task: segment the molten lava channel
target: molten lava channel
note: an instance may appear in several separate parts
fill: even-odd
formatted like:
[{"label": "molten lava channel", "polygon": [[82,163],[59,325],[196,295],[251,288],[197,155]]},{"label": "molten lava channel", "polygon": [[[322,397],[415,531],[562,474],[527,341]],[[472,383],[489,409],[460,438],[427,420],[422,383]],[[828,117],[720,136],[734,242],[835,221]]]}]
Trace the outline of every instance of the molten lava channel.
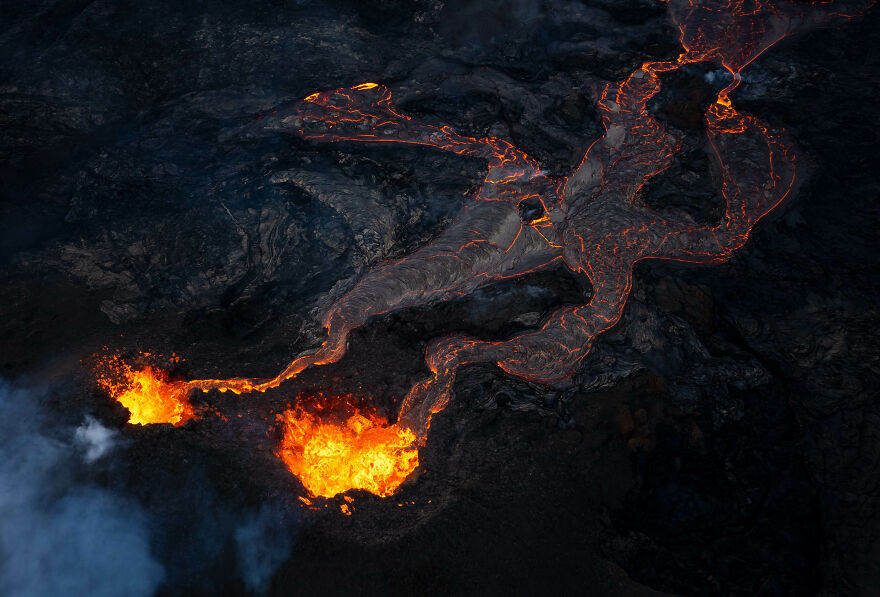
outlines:
[{"label": "molten lava channel", "polygon": [[[468,363],[493,363],[509,374],[542,384],[568,384],[597,337],[619,322],[630,292],[634,266],[645,258],[707,264],[724,262],[746,243],[755,225],[785,200],[796,187],[798,158],[787,131],[735,110],[730,95],[742,80],[741,71],[775,43],[799,30],[841,22],[865,11],[875,0],[802,1],[780,0],[666,0],[671,19],[679,31],[682,51],[675,60],[645,62],[624,80],[605,84],[595,100],[607,134],[593,141],[577,169],[562,180],[548,176],[533,158],[503,139],[466,137],[445,126],[421,122],[394,109],[390,90],[375,83],[314,93],[278,117],[302,137],[317,142],[359,141],[415,144],[483,159],[490,166],[484,183],[444,233],[414,253],[371,269],[327,310],[323,322],[328,338],[319,348],[302,353],[274,378],[197,379],[175,383],[150,366],[136,371],[119,361],[116,373],[98,381],[131,412],[131,423],[184,423],[196,414],[186,395],[192,389],[251,393],[275,388],[310,367],[338,362],[345,353],[348,334],[374,316],[467,295],[486,283],[520,276],[561,263],[592,286],[593,292],[581,305],[560,307],[539,327],[498,343],[457,335],[432,339],[424,355],[432,376],[415,384],[403,399],[395,425],[344,400],[335,406],[345,413],[336,419],[297,408],[279,415],[283,435],[276,453],[314,496],[333,496],[351,489],[360,489],[389,497],[418,465],[417,445],[425,443],[431,416],[448,405],[457,368]],[[659,214],[644,202],[643,189],[651,179],[669,168],[681,146],[680,135],[653,116],[647,105],[662,89],[661,75],[706,60],[726,69],[731,80],[705,112],[705,136],[718,173],[725,214],[718,223],[697,226],[687,214]]]},{"label": "molten lava channel", "polygon": [[[335,416],[310,413],[300,407],[289,409],[277,416],[283,432],[276,454],[292,473],[299,478],[311,496],[332,497],[351,489],[361,489],[382,497],[390,496],[418,466],[417,436],[411,429],[393,424],[371,412],[360,408],[347,398],[339,398],[330,403],[322,399],[323,406],[344,414]],[[129,423],[137,425],[160,424],[182,425],[198,416],[187,395],[194,388],[186,382],[172,381],[162,369],[147,365],[136,368],[123,361],[118,354],[101,361],[97,384],[130,412]]]},{"label": "molten lava channel", "polygon": [[355,411],[340,424],[298,408],[288,410],[277,416],[282,428],[282,437],[277,454],[293,474],[298,477],[310,494],[316,496],[331,497],[351,489],[361,489],[382,497],[391,496],[419,464],[415,433],[410,429],[389,423],[377,415],[348,406]]}]

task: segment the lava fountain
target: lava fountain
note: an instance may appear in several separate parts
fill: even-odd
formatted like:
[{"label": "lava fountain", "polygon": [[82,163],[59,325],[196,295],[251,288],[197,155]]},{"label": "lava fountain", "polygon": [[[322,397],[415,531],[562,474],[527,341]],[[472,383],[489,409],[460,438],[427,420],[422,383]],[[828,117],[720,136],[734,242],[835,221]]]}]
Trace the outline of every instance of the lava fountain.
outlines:
[{"label": "lava fountain", "polygon": [[102,370],[97,379],[98,385],[130,412],[129,423],[140,425],[168,423],[178,427],[197,416],[188,398],[188,389],[186,383],[169,380],[166,371],[146,365],[138,370],[126,363],[117,355],[107,359],[100,364]]},{"label": "lava fountain", "polygon": [[[299,406],[277,415],[283,435],[275,453],[293,474],[298,477],[311,496],[331,497],[351,489],[361,489],[382,497],[391,496],[418,465],[417,437],[411,429],[389,422],[367,408],[358,407],[354,400],[347,397],[328,400],[321,397],[319,412],[310,412]],[[198,416],[187,395],[195,388],[187,382],[170,380],[167,373],[158,367],[146,365],[139,368],[126,363],[118,354],[100,361],[97,385],[130,411],[129,423],[139,425],[166,423],[179,426]],[[317,400],[308,400],[312,407]]]},{"label": "lava fountain", "polygon": [[308,412],[300,407],[289,409],[277,416],[282,428],[282,437],[276,454],[313,496],[331,497],[351,489],[361,489],[382,497],[391,496],[419,464],[415,433],[410,429],[389,423],[374,413],[359,408],[346,401],[346,416],[344,422],[335,422],[331,418]]}]

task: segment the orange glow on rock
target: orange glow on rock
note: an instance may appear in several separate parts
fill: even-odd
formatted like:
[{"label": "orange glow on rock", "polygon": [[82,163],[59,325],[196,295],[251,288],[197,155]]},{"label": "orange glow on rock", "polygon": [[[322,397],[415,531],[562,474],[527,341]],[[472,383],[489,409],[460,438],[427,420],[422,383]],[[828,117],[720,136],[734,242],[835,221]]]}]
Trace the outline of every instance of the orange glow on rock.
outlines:
[{"label": "orange glow on rock", "polygon": [[188,399],[186,383],[169,381],[164,371],[148,366],[136,370],[121,360],[117,355],[102,362],[104,372],[98,377],[98,385],[109,393],[111,397],[128,409],[130,413],[129,423],[141,425],[164,423],[180,426],[195,417],[195,411]]},{"label": "orange glow on rock", "polygon": [[299,408],[288,410],[277,417],[284,427],[277,454],[293,474],[298,477],[312,496],[331,497],[351,489],[361,489],[382,497],[391,496],[418,465],[418,452],[415,444],[417,437],[412,430],[388,423],[377,415],[349,406],[353,411],[342,424],[328,420]]},{"label": "orange glow on rock", "polygon": [[[395,109],[389,88],[373,82],[309,94],[283,117],[302,138],[318,142],[404,143],[482,159],[488,167],[484,183],[442,234],[410,255],[380,265],[366,273],[328,308],[321,322],[328,336],[321,346],[303,352],[272,378],[197,379],[171,383],[160,371],[147,367],[137,372],[123,366],[121,382],[101,381],[114,398],[130,409],[132,424],[164,422],[178,425],[195,416],[186,394],[193,389],[241,394],[274,389],[309,368],[338,362],[346,352],[348,334],[375,316],[465,296],[484,285],[563,265],[593,288],[581,304],[559,307],[539,327],[498,342],[456,335],[434,338],[424,352],[431,377],[417,382],[403,399],[396,425],[344,401],[345,415],[334,418],[299,408],[278,415],[284,434],[276,452],[312,495],[330,497],[351,489],[362,489],[383,497],[391,495],[419,464],[416,442],[425,443],[431,417],[448,405],[457,369],[470,363],[493,363],[508,374],[539,384],[568,385],[599,336],[619,322],[630,294],[635,264],[648,258],[713,265],[727,260],[747,242],[755,225],[784,201],[799,184],[797,151],[785,130],[736,110],[730,96],[742,81],[741,71],[775,43],[803,28],[831,24],[858,14],[827,0],[796,2],[789,0],[669,0],[670,15],[679,32],[681,52],[675,59],[645,62],[624,79],[596,87],[596,107],[605,132],[590,145],[579,166],[566,178],[551,177],[534,159],[505,139],[467,137],[448,126],[422,122]],[[662,74],[706,61],[724,69],[730,80],[705,111],[705,138],[725,207],[720,220],[698,225],[687,213],[657,212],[645,200],[645,185],[672,166],[682,146],[682,134],[656,118],[649,106],[662,90]]]}]

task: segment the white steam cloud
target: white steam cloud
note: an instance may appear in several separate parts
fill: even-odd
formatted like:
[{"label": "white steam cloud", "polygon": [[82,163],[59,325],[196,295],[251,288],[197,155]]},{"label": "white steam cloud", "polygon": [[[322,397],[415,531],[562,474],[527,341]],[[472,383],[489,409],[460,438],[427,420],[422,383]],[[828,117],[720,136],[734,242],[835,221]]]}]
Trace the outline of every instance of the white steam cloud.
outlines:
[{"label": "white steam cloud", "polygon": [[84,451],[84,458],[87,463],[91,463],[99,459],[106,454],[114,447],[116,432],[103,426],[100,422],[90,416],[87,416],[84,424],[76,429],[74,437],[75,441]]},{"label": "white steam cloud", "polygon": [[145,517],[138,504],[105,489],[89,485],[78,480],[82,465],[78,455],[83,455],[86,463],[93,463],[112,448],[114,434],[92,418],[74,432],[55,434],[47,430],[40,406],[41,393],[16,388],[0,380],[0,594],[21,597],[42,597],[70,595],[146,597],[155,593],[164,575],[164,569],[151,555]]},{"label": "white steam cloud", "polygon": [[273,575],[290,554],[292,545],[291,525],[287,522],[285,512],[277,507],[267,504],[257,513],[248,517],[244,524],[237,527],[234,534],[238,555],[240,573],[249,591],[263,595],[268,589]]}]

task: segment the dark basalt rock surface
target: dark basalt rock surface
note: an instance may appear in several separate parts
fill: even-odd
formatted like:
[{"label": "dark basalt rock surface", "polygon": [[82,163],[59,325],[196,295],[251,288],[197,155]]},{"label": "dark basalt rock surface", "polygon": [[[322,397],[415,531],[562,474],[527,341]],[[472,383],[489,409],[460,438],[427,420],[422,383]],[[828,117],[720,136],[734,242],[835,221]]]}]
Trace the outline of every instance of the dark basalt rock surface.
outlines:
[{"label": "dark basalt rock surface", "polygon": [[[127,439],[110,464],[83,472],[90,482],[130,496],[150,514],[151,549],[166,571],[161,594],[247,594],[235,529],[251,513],[271,505],[275,522],[263,530],[271,594],[788,594],[871,595],[880,584],[880,431],[878,315],[880,220],[876,99],[880,93],[879,13],[876,9],[839,31],[816,31],[778,44],[752,65],[733,99],[741,110],[787,128],[799,146],[805,177],[798,196],[758,225],[749,244],[722,266],[641,263],[622,322],[598,340],[570,392],[552,392],[480,365],[461,370],[451,406],[433,421],[419,474],[390,499],[357,494],[352,517],[341,516],[335,501],[319,512],[301,508],[302,486],[274,456],[274,414],[302,393],[365,393],[390,417],[404,392],[425,373],[425,342],[452,331],[499,339],[536,326],[560,304],[577,304],[588,291],[561,269],[483,289],[466,299],[387,315],[352,333],[346,358],[262,395],[244,398],[215,393],[193,397],[225,413],[176,428],[125,426],[127,413],[96,390],[86,360],[103,346],[185,356],[173,375],[268,375],[322,337],[317,316],[364,272],[382,260],[407,254],[440,232],[485,175],[484,163],[424,148],[310,143],[261,128],[259,115],[309,93],[373,80],[390,86],[399,110],[473,134],[508,138],[557,176],[569,173],[602,130],[590,97],[602,80],[620,80],[646,59],[673,57],[679,46],[661,3],[634,1],[403,1],[144,2],[48,0],[37,3],[6,3],[0,15],[0,364],[4,379],[51,385],[50,425],[76,425],[89,413]],[[651,110],[687,137],[678,161],[646,189],[648,203],[660,209],[687,209],[697,221],[716,219],[720,205],[696,117],[719,73],[708,67],[673,79]]]}]

